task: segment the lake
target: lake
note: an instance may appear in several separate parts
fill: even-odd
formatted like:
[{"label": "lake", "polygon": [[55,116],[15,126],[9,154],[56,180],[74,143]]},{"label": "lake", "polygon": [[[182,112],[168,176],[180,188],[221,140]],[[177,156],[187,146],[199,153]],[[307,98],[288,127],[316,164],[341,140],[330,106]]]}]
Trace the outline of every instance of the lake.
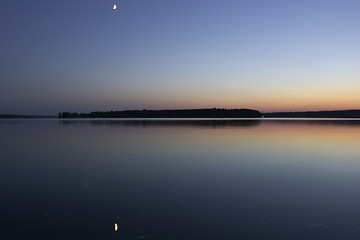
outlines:
[{"label": "lake", "polygon": [[[185,119],[91,120],[87,119],[71,120],[45,119],[21,120],[2,119],[0,123],[0,180],[1,192],[0,239],[169,239],[209,239],[213,240],[254,239],[352,240],[360,237],[360,120],[302,119],[263,119],[259,120],[219,119]],[[115,222],[119,228],[115,232]]]}]

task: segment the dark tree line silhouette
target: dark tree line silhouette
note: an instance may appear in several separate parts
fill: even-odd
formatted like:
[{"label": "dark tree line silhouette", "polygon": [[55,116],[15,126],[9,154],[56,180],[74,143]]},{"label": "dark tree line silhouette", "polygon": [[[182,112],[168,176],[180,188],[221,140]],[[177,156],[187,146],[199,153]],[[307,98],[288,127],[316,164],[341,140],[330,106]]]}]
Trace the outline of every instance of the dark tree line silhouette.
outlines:
[{"label": "dark tree line silhouette", "polygon": [[136,110],[114,111],[101,112],[79,113],[75,113],[65,112],[59,113],[58,117],[61,118],[262,118],[262,113],[256,110],[248,109],[236,109],[214,108],[211,109],[195,109],[173,110]]}]

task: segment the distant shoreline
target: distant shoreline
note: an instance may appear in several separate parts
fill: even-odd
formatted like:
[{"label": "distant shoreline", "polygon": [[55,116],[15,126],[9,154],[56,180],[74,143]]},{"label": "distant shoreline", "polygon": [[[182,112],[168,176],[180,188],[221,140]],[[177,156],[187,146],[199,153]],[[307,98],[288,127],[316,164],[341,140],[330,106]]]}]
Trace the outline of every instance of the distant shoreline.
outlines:
[{"label": "distant shoreline", "polygon": [[335,110],[333,111],[315,111],[295,112],[281,112],[263,113],[264,117],[269,118],[360,118],[360,110]]},{"label": "distant shoreline", "polygon": [[36,119],[53,118],[57,118],[56,116],[42,115],[30,115],[14,114],[0,114],[0,119]]},{"label": "distant shoreline", "polygon": [[247,109],[235,109],[215,108],[210,109],[191,109],[169,110],[136,110],[114,111],[101,112],[81,113],[75,113],[65,112],[59,113],[58,118],[260,118],[263,116],[261,112],[257,110]]},{"label": "distant shoreline", "polygon": [[270,118],[350,118],[360,118],[360,110],[344,110],[322,111],[285,112],[278,112],[262,113],[258,110],[246,109],[235,109],[213,108],[211,109],[195,109],[173,110],[136,110],[114,111],[101,112],[79,113],[62,112],[57,115],[59,116],[43,115],[34,115],[12,114],[0,114],[0,119],[34,119],[57,118],[63,119],[66,118],[263,118],[261,117]]}]

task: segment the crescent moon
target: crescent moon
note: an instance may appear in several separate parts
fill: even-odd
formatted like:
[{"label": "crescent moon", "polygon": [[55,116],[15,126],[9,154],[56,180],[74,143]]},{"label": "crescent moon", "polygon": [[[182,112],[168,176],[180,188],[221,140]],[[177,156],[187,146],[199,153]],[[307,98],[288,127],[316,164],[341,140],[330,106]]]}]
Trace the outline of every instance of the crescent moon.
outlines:
[{"label": "crescent moon", "polygon": [[117,7],[118,6],[114,4],[113,6],[113,10],[116,10]]},{"label": "crescent moon", "polygon": [[115,223],[114,228],[115,231],[118,231],[118,227],[117,223]]}]

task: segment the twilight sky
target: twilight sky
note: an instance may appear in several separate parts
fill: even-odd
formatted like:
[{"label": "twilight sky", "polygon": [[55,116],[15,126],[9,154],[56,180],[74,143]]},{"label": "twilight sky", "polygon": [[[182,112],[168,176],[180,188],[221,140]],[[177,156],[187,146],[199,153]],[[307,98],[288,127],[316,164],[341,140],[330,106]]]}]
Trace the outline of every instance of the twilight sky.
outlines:
[{"label": "twilight sky", "polygon": [[[136,109],[222,108],[251,108],[266,112],[273,111],[360,109],[360,0],[117,0],[2,0],[0,10],[0,114],[56,114],[62,111],[74,111],[78,112]],[[113,4],[117,4],[117,10],[112,9]]]}]

